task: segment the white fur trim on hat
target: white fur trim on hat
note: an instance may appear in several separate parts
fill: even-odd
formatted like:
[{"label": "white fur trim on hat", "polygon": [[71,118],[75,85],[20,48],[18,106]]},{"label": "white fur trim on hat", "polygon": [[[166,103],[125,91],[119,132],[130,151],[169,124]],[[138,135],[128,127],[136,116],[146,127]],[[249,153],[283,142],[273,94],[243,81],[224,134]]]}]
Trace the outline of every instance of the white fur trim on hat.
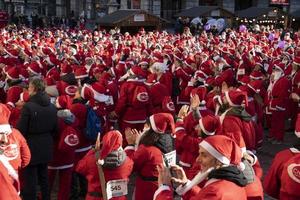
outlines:
[{"label": "white fur trim on hat", "polygon": [[210,136],[215,135],[215,132],[210,132],[206,130],[203,124],[203,122],[202,117],[199,121],[199,125],[201,129],[205,134]]},{"label": "white fur trim on hat", "polygon": [[86,74],[82,74],[84,75],[75,76],[75,79],[79,79],[88,77],[90,75]]},{"label": "white fur trim on hat", "polygon": [[230,160],[215,149],[212,145],[205,141],[203,141],[198,145],[204,148],[206,150],[214,157],[222,163],[226,165],[229,165],[230,164]]},{"label": "white fur trim on hat", "polygon": [[149,118],[151,126],[154,131],[158,133],[162,133],[163,132],[159,131],[155,123],[154,116],[153,114],[152,116],[149,117],[151,118]]},{"label": "white fur trim on hat", "polygon": [[12,131],[11,126],[8,124],[1,124],[0,127],[0,133],[10,134]]},{"label": "white fur trim on hat", "polygon": [[[249,84],[246,85],[256,93],[259,93],[260,91],[260,89],[256,89]],[[249,102],[249,97],[248,100]]]}]

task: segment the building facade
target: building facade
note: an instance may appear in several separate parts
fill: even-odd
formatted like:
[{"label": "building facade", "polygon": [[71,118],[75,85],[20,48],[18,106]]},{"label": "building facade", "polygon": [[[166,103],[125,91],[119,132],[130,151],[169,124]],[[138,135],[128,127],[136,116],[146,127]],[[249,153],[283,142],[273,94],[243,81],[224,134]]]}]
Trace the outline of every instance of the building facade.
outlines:
[{"label": "building facade", "polygon": [[252,6],[262,7],[275,6],[280,8],[289,13],[300,9],[300,0],[286,0],[287,5],[274,5],[271,3],[277,0],[0,0],[0,9],[5,9],[11,14],[25,15],[29,16],[33,13],[44,16],[73,17],[83,16],[88,19],[94,19],[113,11],[116,9],[144,9],[156,15],[168,19],[172,19],[173,15],[185,9],[201,5],[217,5],[234,13],[235,11],[245,9]]}]

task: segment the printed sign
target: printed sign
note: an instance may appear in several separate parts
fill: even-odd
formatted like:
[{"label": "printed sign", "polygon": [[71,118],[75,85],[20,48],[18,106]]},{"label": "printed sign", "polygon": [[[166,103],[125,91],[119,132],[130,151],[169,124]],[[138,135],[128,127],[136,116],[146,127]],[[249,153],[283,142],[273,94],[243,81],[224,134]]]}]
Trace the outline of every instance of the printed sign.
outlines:
[{"label": "printed sign", "polygon": [[168,163],[168,166],[171,166],[176,165],[176,150],[172,151],[166,154],[164,154],[166,159]]},{"label": "printed sign", "polygon": [[137,22],[144,22],[145,20],[145,15],[143,14],[138,14],[134,15],[134,21]]},{"label": "printed sign", "polygon": [[128,180],[126,179],[119,179],[117,180],[112,180],[107,182],[106,193],[107,191],[107,198],[110,199],[114,197],[118,197],[127,195],[128,193]]}]

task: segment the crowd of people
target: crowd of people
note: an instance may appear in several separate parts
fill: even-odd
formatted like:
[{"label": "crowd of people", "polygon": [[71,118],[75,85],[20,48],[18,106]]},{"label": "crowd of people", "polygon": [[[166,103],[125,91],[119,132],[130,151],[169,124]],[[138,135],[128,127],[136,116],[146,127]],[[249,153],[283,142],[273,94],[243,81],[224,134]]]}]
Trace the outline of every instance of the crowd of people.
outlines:
[{"label": "crowd of people", "polygon": [[[256,154],[265,138],[275,145],[283,143],[286,127],[295,132],[296,136],[300,138],[300,34],[270,28],[257,31],[226,29],[219,35],[203,32],[195,38],[186,27],[181,35],[158,31],[146,32],[143,28],[136,34],[123,33],[117,28],[108,32],[104,30],[50,29],[32,29],[24,27],[9,26],[1,29],[0,44],[0,200],[36,199],[49,200],[52,192],[56,176],[59,176],[57,200],[77,199],[84,194],[86,200],[127,199],[129,178],[135,178],[133,200],[169,200],[179,196],[183,199],[238,200],[264,200],[264,192],[277,199],[292,200],[300,199],[299,144],[277,154],[263,181],[263,172]],[[286,119],[291,119],[290,127],[285,126]],[[268,135],[264,137],[264,128],[268,128]]]}]

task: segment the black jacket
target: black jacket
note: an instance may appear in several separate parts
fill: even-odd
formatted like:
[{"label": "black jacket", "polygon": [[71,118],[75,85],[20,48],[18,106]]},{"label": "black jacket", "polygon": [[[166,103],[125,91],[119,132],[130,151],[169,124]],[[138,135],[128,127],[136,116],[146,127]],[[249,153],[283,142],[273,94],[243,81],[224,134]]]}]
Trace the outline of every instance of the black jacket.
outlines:
[{"label": "black jacket", "polygon": [[21,112],[21,116],[19,121],[17,127],[24,136],[29,146],[31,153],[31,160],[30,164],[33,165],[38,164],[45,163],[49,162],[52,158],[53,144],[53,137],[57,132],[58,128],[58,124],[57,111],[54,105],[50,103],[50,99],[48,95],[44,92],[39,92],[31,97],[29,101],[23,107]]}]

